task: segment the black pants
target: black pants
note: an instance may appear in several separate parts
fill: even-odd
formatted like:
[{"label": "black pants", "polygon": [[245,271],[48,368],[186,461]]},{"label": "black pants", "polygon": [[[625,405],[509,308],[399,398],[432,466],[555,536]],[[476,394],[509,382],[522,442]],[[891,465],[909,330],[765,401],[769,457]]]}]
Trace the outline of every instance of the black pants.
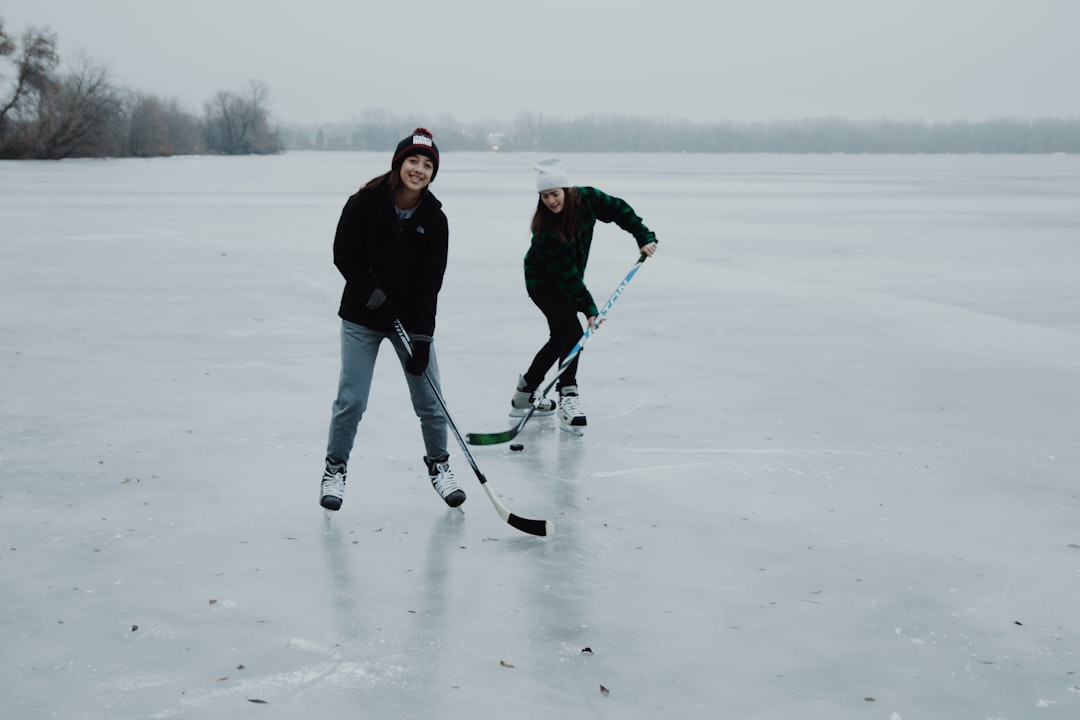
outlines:
[{"label": "black pants", "polygon": [[[554,365],[561,362],[573,348],[584,332],[575,307],[555,290],[550,288],[543,288],[529,292],[529,296],[544,315],[547,321],[550,335],[548,340],[536,354],[528,370],[523,376],[528,390],[536,389],[543,381],[548,370]],[[576,375],[580,353],[560,377],[558,383],[559,388],[577,384]]]}]

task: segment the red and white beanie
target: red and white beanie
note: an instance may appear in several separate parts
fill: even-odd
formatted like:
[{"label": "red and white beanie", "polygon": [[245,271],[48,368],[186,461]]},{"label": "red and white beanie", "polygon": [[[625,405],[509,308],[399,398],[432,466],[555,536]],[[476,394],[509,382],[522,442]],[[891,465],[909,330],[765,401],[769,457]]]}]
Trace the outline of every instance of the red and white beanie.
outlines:
[{"label": "red and white beanie", "polygon": [[437,147],[434,142],[432,133],[425,128],[419,127],[414,130],[412,134],[399,142],[392,160],[392,169],[399,169],[405,158],[411,155],[420,154],[427,156],[432,162],[434,167],[430,180],[434,180],[439,168],[439,155]]}]

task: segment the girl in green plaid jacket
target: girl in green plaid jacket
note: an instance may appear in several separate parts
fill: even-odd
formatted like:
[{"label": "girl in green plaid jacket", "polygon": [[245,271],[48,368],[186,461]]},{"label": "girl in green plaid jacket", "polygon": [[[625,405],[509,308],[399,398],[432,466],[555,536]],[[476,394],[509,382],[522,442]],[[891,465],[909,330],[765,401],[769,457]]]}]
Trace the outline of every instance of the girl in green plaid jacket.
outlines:
[{"label": "girl in green plaid jacket", "polygon": [[[527,371],[520,377],[511,402],[511,416],[522,416],[536,401],[535,392],[549,369],[567,356],[584,331],[577,314],[584,315],[589,328],[596,327],[598,308],[584,281],[596,221],[614,223],[634,237],[639,252],[650,258],[657,250],[657,238],[627,202],[592,187],[572,187],[560,161],[550,158],[536,164],[538,201],[531,225],[531,245],[524,258],[525,285],[529,296],[546,318],[550,336],[536,354]],[[579,398],[577,380],[578,354],[557,380],[559,403],[547,398],[540,399],[535,414],[552,414],[558,408],[562,428],[577,432],[588,423]]]}]

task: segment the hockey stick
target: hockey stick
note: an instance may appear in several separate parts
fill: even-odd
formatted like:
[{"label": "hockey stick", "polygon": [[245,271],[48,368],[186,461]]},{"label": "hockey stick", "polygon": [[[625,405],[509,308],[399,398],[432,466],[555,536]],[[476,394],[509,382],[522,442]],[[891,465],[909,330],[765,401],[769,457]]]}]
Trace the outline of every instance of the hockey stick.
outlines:
[{"label": "hockey stick", "polygon": [[[469,449],[450,414],[445,401],[426,368],[423,374],[431,390],[442,409],[449,425],[453,432],[477,478],[501,518],[511,526],[523,532],[539,536],[550,536],[554,530],[552,521],[523,518],[511,512],[501,503],[487,484],[487,479],[478,467]],[[400,320],[394,319],[394,327],[403,344],[406,351],[411,357],[413,353],[411,340]]]},{"label": "hockey stick", "polygon": [[538,408],[539,404],[556,383],[559,377],[567,370],[574,359],[584,348],[585,344],[594,332],[599,329],[601,323],[613,305],[647,258],[643,253],[626,275],[598,314],[592,327],[586,328],[585,332],[558,367],[555,375],[539,394],[535,394],[536,400],[523,417],[514,426],[507,430],[493,433],[468,433],[467,438],[469,443],[476,445],[485,445],[506,443],[518,435]]}]

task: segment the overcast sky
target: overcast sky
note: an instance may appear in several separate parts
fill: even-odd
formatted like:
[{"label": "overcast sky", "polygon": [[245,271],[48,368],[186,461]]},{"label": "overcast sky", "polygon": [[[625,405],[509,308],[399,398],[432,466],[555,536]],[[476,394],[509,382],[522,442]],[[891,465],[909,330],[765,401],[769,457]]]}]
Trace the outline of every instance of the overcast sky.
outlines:
[{"label": "overcast sky", "polygon": [[348,120],[374,108],[400,115],[452,116],[460,120],[511,119],[523,111],[566,117],[600,113],[707,121],[784,119],[822,116],[935,120],[1080,116],[1080,99],[1072,80],[1080,66],[1080,3],[1075,0],[881,0],[785,0],[624,2],[591,0],[553,0],[524,4],[493,0],[383,2],[330,0],[278,3],[250,0],[188,0],[182,3],[142,0],[4,0],[0,13],[9,34],[18,35],[29,25],[46,26],[58,34],[62,57],[72,61],[81,53],[109,67],[116,84],[178,100],[195,113],[219,90],[243,90],[252,78],[269,86],[273,116],[283,122],[328,122]]}]

